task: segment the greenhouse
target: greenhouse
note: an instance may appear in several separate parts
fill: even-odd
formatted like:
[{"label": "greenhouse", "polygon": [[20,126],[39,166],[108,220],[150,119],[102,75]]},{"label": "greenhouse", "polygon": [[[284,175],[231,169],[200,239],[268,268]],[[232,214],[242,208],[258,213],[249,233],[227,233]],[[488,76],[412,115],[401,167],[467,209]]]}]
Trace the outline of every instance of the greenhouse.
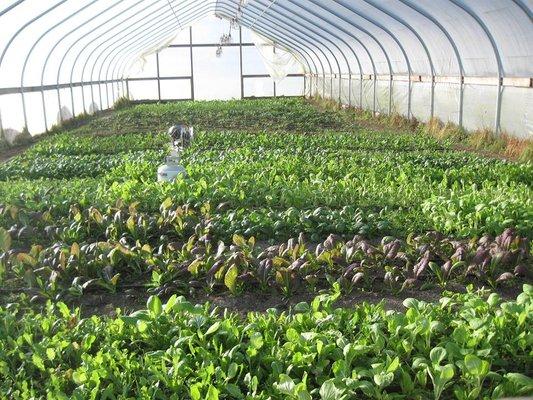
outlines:
[{"label": "greenhouse", "polygon": [[533,382],[533,1],[525,0],[0,0],[0,399],[437,399],[532,398]]}]

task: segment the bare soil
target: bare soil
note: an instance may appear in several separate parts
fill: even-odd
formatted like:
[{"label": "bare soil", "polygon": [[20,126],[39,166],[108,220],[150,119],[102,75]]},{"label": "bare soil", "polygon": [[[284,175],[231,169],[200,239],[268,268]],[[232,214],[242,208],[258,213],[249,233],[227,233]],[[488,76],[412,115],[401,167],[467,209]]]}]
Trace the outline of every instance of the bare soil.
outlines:
[{"label": "bare soil", "polygon": [[[301,292],[292,294],[288,299],[278,293],[258,292],[248,292],[235,296],[225,293],[210,294],[200,293],[184,296],[190,301],[197,304],[210,303],[212,307],[216,307],[222,310],[226,309],[244,316],[249,312],[264,312],[271,308],[275,308],[280,311],[284,311],[301,302],[310,303],[318,293]],[[109,316],[115,316],[117,307],[121,309],[124,315],[144,308],[149,295],[146,288],[138,287],[118,293],[101,292],[97,293],[87,293],[78,298],[61,299],[70,306],[80,308],[82,316],[87,317],[92,315]],[[404,311],[403,301],[408,298],[414,298],[418,300],[436,303],[443,295],[444,289],[436,287],[427,290],[408,289],[398,294],[383,292],[354,291],[350,294],[342,296],[336,303],[336,307],[351,308],[361,303],[377,304],[382,301],[386,310]],[[497,291],[504,300],[513,300],[521,291],[521,286],[517,286],[501,288]],[[464,285],[450,286],[446,289],[456,292],[465,292]],[[7,300],[0,297],[0,305]],[[182,292],[175,295],[184,295]],[[161,300],[166,302],[166,297]]]},{"label": "bare soil", "polygon": [[34,143],[33,141],[28,143],[14,147],[8,148],[0,152],[0,163],[6,162],[10,160],[12,158],[22,153],[32,146]]}]

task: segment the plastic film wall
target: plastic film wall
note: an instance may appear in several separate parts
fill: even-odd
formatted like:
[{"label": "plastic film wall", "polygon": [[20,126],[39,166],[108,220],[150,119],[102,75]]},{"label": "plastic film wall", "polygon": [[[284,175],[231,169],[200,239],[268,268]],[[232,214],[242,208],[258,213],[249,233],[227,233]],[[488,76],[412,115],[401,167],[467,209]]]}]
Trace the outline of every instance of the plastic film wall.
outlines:
[{"label": "plastic film wall", "polygon": [[205,16],[214,14],[254,31],[276,43],[278,47],[291,52],[305,68],[306,95],[330,98],[345,104],[383,114],[395,113],[425,121],[434,117],[446,122],[453,122],[470,130],[487,129],[533,139],[533,98],[532,87],[533,45],[532,0],[173,0],[1,0],[0,5],[0,24],[11,26],[0,33],[0,114],[3,100],[20,102],[28,121],[28,98],[33,97],[44,106],[67,104],[70,98],[81,96],[84,100],[83,110],[73,110],[75,114],[97,108],[109,107],[109,101],[99,99],[127,94],[129,66],[143,53],[166,46],[174,35]]}]

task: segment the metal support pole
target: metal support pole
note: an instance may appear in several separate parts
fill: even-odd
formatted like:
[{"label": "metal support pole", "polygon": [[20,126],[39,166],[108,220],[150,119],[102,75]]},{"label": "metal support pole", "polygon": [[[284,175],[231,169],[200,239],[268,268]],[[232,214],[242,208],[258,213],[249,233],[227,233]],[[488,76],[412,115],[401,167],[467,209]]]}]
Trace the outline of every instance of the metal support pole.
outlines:
[{"label": "metal support pole", "polygon": [[489,29],[481,18],[472,10],[467,6],[456,0],[449,0],[454,4],[472,17],[478,24],[484,32],[492,47],[497,64],[498,78],[498,91],[496,101],[496,110],[494,131],[497,135],[500,131],[501,109],[501,101],[504,72],[502,58],[494,37]]},{"label": "metal support pole", "polygon": [[[277,92],[276,83],[274,79],[273,82],[273,94],[275,99],[277,96]],[[273,52],[275,55],[276,51],[275,42],[273,48]]]},{"label": "metal support pole", "polygon": [[351,100],[352,82],[352,75],[350,72],[348,79],[349,79],[348,84],[348,106],[351,107]]},{"label": "metal support pole", "polygon": [[239,60],[240,74],[241,94],[241,99],[244,99],[244,86],[243,69],[243,65],[242,44],[242,29],[239,25]]},{"label": "metal support pole", "polygon": [[461,75],[460,80],[460,99],[459,112],[459,116],[458,120],[459,126],[461,129],[463,127],[463,123],[464,95],[464,75]]},{"label": "metal support pole", "polygon": [[190,52],[190,71],[191,79],[190,77],[191,93],[191,100],[195,100],[194,79],[194,72],[193,43],[193,39],[192,26],[190,26],[189,29],[189,39],[190,48],[189,46]]},{"label": "metal support pole", "polygon": [[392,97],[393,83],[393,75],[394,74],[390,73],[389,78],[389,97],[388,112],[389,117],[392,113]]},{"label": "metal support pole", "polygon": [[3,125],[2,123],[1,110],[0,111],[0,138],[5,139]]},{"label": "metal support pole", "polygon": [[158,100],[161,101],[161,90],[160,71],[159,52],[157,52],[156,55],[156,65],[157,77],[158,95]]}]

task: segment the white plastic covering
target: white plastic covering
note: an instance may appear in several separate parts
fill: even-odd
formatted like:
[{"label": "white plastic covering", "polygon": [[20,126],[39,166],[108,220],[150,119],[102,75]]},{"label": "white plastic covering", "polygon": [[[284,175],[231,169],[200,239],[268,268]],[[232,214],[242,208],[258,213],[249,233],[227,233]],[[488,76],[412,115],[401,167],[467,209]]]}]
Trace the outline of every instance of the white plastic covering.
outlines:
[{"label": "white plastic covering", "polygon": [[128,77],[133,74],[137,74],[143,72],[145,68],[147,62],[147,58],[151,55],[159,52],[163,49],[167,48],[175,39],[177,35],[175,35],[169,38],[165,38],[162,42],[158,43],[147,49],[134,60],[131,65],[126,68],[124,76]]},{"label": "white plastic covering", "polygon": [[[498,132],[504,131],[520,137],[533,138],[531,79],[533,75],[533,0],[194,0],[23,0],[2,0],[0,4],[0,111],[6,122],[0,126],[10,127],[11,110],[25,106],[30,132],[33,124],[29,111],[42,108],[49,121],[53,119],[58,109],[67,104],[76,115],[81,108],[69,106],[72,97],[86,96],[86,106],[97,99],[103,108],[110,106],[106,96],[122,89],[115,81],[125,78],[127,66],[141,54],[163,42],[194,21],[213,13],[249,28],[301,60],[307,73],[308,92],[332,97],[338,101],[378,112],[396,112],[423,120],[435,117],[460,124],[469,129],[489,128]],[[41,86],[60,86],[56,93],[48,88],[41,97],[37,88]],[[22,95],[15,90],[22,85],[33,88]],[[272,68],[272,76],[278,76],[277,68]],[[42,103],[55,110],[52,114]]]},{"label": "white plastic covering", "polygon": [[276,46],[275,42],[255,32],[252,32],[253,41],[261,56],[265,64],[265,66],[273,80],[277,83],[281,82],[291,71],[297,68],[303,73],[304,71],[304,66],[292,53]]}]

